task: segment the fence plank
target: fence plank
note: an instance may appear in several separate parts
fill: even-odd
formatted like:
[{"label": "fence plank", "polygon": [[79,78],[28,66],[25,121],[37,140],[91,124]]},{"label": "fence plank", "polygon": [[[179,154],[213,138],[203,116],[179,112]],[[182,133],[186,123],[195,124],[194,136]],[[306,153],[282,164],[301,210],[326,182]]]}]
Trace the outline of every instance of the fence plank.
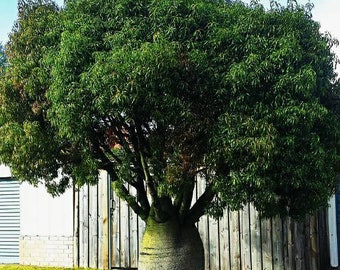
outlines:
[{"label": "fence plank", "polygon": [[220,237],[218,233],[219,229],[219,221],[213,218],[209,218],[209,240],[210,244],[209,245],[210,249],[209,256],[210,265],[210,269],[214,269],[219,270],[220,264],[220,252],[219,241]]},{"label": "fence plank", "polygon": [[317,220],[316,216],[312,216],[310,219],[310,238],[311,245],[310,243],[310,248],[309,253],[310,251],[311,255],[310,269],[317,270],[318,268],[318,260],[319,256],[318,252],[317,239],[318,235],[317,234]]},{"label": "fence plank", "polygon": [[230,248],[231,252],[231,269],[234,270],[239,270],[241,266],[241,262],[240,245],[241,245],[240,240],[240,228],[239,215],[240,215],[239,211],[231,211],[229,216],[230,222],[229,220],[230,228],[230,238],[231,244]]},{"label": "fence plank", "polygon": [[304,241],[305,245],[302,251],[304,255],[304,269],[312,269],[311,262],[311,257],[312,257],[310,252],[311,248],[311,237],[310,230],[311,232],[310,223],[310,219],[306,219],[306,220],[304,223]]},{"label": "fence plank", "polygon": [[129,233],[130,229],[130,222],[129,215],[130,210],[126,202],[121,200],[120,203],[120,210],[119,208],[120,214],[120,259],[121,265],[128,266],[130,266],[130,256],[129,237],[130,237]]},{"label": "fence plank", "polygon": [[80,230],[79,241],[81,245],[80,248],[80,265],[83,267],[88,267],[89,265],[89,238],[88,240],[89,232],[89,228],[88,219],[89,215],[88,208],[89,199],[88,194],[88,187],[89,186],[85,185],[84,186],[80,188],[80,196],[82,203],[79,207],[79,212],[80,216],[79,221]]},{"label": "fence plank", "polygon": [[282,246],[283,240],[283,229],[282,220],[276,217],[277,218],[273,218],[272,222],[273,240],[272,239],[273,248],[272,246],[273,252],[273,268],[276,270],[283,270],[284,268],[283,245]]},{"label": "fence plank", "polygon": [[[328,269],[328,251],[323,247],[327,246],[326,217],[323,211],[317,216],[311,218],[304,223],[293,222],[290,218],[284,219],[275,218],[271,220],[261,220],[258,213],[251,203],[241,211],[233,211],[225,210],[224,216],[217,221],[207,216],[203,216],[199,222],[198,226],[205,249],[206,270],[319,270]],[[98,187],[83,187],[79,190],[79,194],[75,193],[75,205],[77,205],[77,198],[79,198],[79,219],[74,221],[79,224],[79,266],[88,266],[108,269],[108,218],[107,181],[101,180]],[[145,223],[133,213],[131,209],[114,194],[115,208],[111,217],[112,267],[137,267],[139,246],[145,227]],[[205,185],[205,179],[199,179],[198,185],[195,192],[198,196],[203,193]]]},{"label": "fence plank", "polygon": [[295,261],[293,258],[294,254],[293,249],[293,241],[292,237],[293,223],[291,219],[291,218],[288,217],[283,220],[284,227],[283,225],[283,233],[284,253],[284,261],[285,269],[295,269]]},{"label": "fence plank", "polygon": [[98,266],[98,213],[97,211],[98,207],[98,203],[97,198],[98,200],[97,186],[90,186],[89,189],[89,267],[92,268],[97,268]]},{"label": "fence plank", "polygon": [[108,194],[107,173],[103,171],[100,171],[100,175],[98,185],[98,230],[98,268],[103,269],[108,269],[109,248],[108,243],[108,222],[109,218],[108,213]]},{"label": "fence plank", "polygon": [[[130,243],[129,242],[130,248],[130,267],[136,267],[138,266],[138,262],[139,242],[139,233],[138,235],[139,225],[138,216],[131,210],[129,213],[129,235],[130,235],[129,239]],[[132,195],[133,195],[137,194],[134,188],[130,187],[130,191]]]},{"label": "fence plank", "polygon": [[261,222],[261,237],[262,253],[263,269],[266,270],[272,270],[272,259],[273,261],[272,254],[272,231],[271,220],[269,219],[262,219]]},{"label": "fence plank", "polygon": [[[206,215],[202,217],[198,223],[198,228],[203,244],[205,248],[205,269],[207,270],[211,270],[210,263],[210,255],[209,257],[210,252],[210,248],[209,229],[209,219]],[[202,177],[197,177],[197,198],[202,195],[205,189],[206,184],[206,180]]]},{"label": "fence plank", "polygon": [[251,246],[250,225],[250,208],[249,204],[248,204],[244,206],[243,211],[240,211],[240,218],[241,238],[241,254],[242,270],[251,270]]},{"label": "fence plank", "polygon": [[255,208],[251,203],[249,207],[250,209],[250,223],[251,235],[251,239],[252,247],[251,245],[252,270],[262,270],[262,258],[261,237],[261,226],[260,222],[259,215]]},{"label": "fence plank", "polygon": [[121,202],[120,198],[115,194],[113,192],[112,197],[112,199],[114,203],[114,206],[111,218],[111,240],[112,238],[111,246],[112,266],[115,267],[121,267],[121,259],[120,255],[121,249],[121,244],[120,240],[121,234],[120,228],[121,220],[120,212]]},{"label": "fence plank", "polygon": [[295,262],[296,270],[304,270],[305,268],[305,261],[304,252],[305,244],[304,229],[304,225],[305,224],[301,223],[294,222],[294,244]]},{"label": "fence plank", "polygon": [[223,270],[227,270],[231,269],[230,262],[230,242],[229,223],[229,209],[225,210],[224,216],[220,219],[220,225],[219,229],[220,243],[221,263],[221,269]]},{"label": "fence plank", "polygon": [[203,245],[205,248],[205,265],[206,265],[205,269],[207,270],[211,270],[210,263],[210,248],[209,229],[209,220],[207,216],[205,216],[201,218],[199,222],[199,231],[202,241]]}]

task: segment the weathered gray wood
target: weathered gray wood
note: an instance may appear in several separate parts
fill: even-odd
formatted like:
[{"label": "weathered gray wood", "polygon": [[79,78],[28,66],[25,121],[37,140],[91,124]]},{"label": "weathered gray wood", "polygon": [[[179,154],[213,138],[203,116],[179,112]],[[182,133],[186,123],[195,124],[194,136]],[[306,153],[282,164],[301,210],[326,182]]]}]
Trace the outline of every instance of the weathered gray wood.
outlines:
[{"label": "weathered gray wood", "polygon": [[[203,216],[198,223],[198,229],[202,239],[203,244],[205,248],[205,259],[206,269],[208,270],[212,269],[210,267],[210,254],[209,256],[210,251],[209,244],[210,246],[209,231],[209,217],[207,216]],[[198,177],[197,180],[197,194],[198,198],[203,193],[205,189],[206,183],[205,179],[202,177]]]},{"label": "weathered gray wood", "polygon": [[121,200],[120,203],[120,210],[119,208],[120,214],[120,255],[120,259],[121,265],[130,265],[130,248],[129,244],[130,244],[129,240],[130,236],[129,234],[130,228],[129,229],[130,223],[130,216],[129,214],[130,210],[126,202]]},{"label": "weathered gray wood", "polygon": [[230,243],[231,259],[231,269],[233,270],[237,270],[241,269],[241,265],[240,240],[241,242],[240,235],[240,223],[239,221],[240,215],[239,211],[231,211],[233,212],[229,212],[230,236],[231,245]]},{"label": "weathered gray wood", "polygon": [[295,264],[295,269],[298,270],[304,270],[305,268],[305,259],[304,254],[305,244],[304,229],[304,225],[305,224],[301,223],[294,222],[294,231],[293,229],[294,235],[294,244]]},{"label": "weathered gray wood", "polygon": [[98,194],[99,192],[98,201],[98,235],[99,239],[98,244],[99,245],[98,250],[98,268],[103,269],[108,269],[109,264],[108,260],[109,256],[108,235],[109,228],[108,227],[108,222],[109,218],[108,213],[108,198],[107,194],[108,192],[107,177],[107,173],[103,171],[100,171],[100,174],[98,186]]},{"label": "weathered gray wood", "polygon": [[283,229],[284,233],[283,233],[284,253],[284,261],[285,269],[294,269],[295,265],[294,262],[295,262],[294,258],[292,233],[293,227],[293,223],[291,219],[291,218],[288,217],[284,219],[283,224],[284,224]]},{"label": "weathered gray wood", "polygon": [[283,244],[283,235],[282,220],[278,218],[273,218],[272,223],[272,233],[273,237],[272,241],[273,247],[273,261],[274,269],[277,270],[283,270],[284,268],[283,247],[282,242]]},{"label": "weathered gray wood", "polygon": [[250,217],[250,207],[249,205],[245,205],[243,209],[243,211],[240,211],[240,215],[241,245],[241,254],[242,270],[250,270],[252,262],[251,261],[251,248],[250,221],[249,223]]},{"label": "weathered gray wood", "polygon": [[250,215],[251,245],[251,250],[252,266],[252,270],[262,270],[262,260],[261,239],[261,226],[258,212],[257,212],[252,204],[251,203],[249,207],[250,209]]},{"label": "weathered gray wood", "polygon": [[[129,236],[130,254],[130,266],[132,267],[136,267],[138,266],[138,262],[139,242],[139,234],[138,236],[139,224],[138,217],[132,210],[130,211],[129,212],[129,232],[130,238]],[[130,191],[132,195],[135,195],[136,193],[135,189],[131,188],[130,186]]]},{"label": "weathered gray wood", "polygon": [[225,212],[224,216],[220,219],[219,235],[220,239],[220,246],[221,262],[221,266],[220,268],[224,270],[230,269],[230,244],[229,223],[229,213],[228,215],[229,210],[227,209]]},{"label": "weathered gray wood", "polygon": [[209,253],[210,269],[219,269],[220,261],[220,252],[219,241],[220,237],[218,233],[219,229],[219,221],[213,218],[209,218]]},{"label": "weathered gray wood", "polygon": [[[259,214],[251,204],[244,207],[243,211],[231,211],[225,210],[224,216],[217,221],[210,217],[204,215],[197,225],[205,248],[206,270],[320,270],[327,269],[327,250],[325,250],[327,239],[325,216],[321,214],[310,218],[304,223],[296,223],[289,218],[283,219],[275,218],[271,220],[260,219]],[[108,265],[108,214],[107,181],[101,179],[97,188],[84,186],[75,195],[75,204],[80,208],[75,208],[75,224],[78,224],[78,242],[75,237],[75,243],[79,243],[79,266],[85,267],[89,266],[107,269]],[[113,267],[137,267],[139,247],[144,230],[145,224],[126,204],[113,194],[112,198],[116,202],[111,217],[111,254]],[[201,178],[195,190],[194,202],[204,191],[205,180]],[[77,235],[77,229],[75,229],[75,236]],[[106,178],[106,174],[101,177]]]},{"label": "weathered gray wood", "polygon": [[121,267],[121,259],[120,255],[121,251],[121,241],[120,243],[121,233],[120,231],[121,225],[120,211],[121,205],[121,201],[119,197],[113,193],[112,198],[114,203],[114,207],[112,212],[111,221],[111,246],[112,266],[115,267]]},{"label": "weathered gray wood", "polygon": [[272,236],[271,238],[272,231],[271,220],[269,219],[262,219],[261,222],[261,235],[262,249],[262,253],[263,269],[266,270],[271,270],[273,269],[272,260]]},{"label": "weathered gray wood", "polygon": [[89,189],[89,267],[92,268],[97,268],[98,266],[98,210],[97,212],[98,206],[98,187],[96,186],[90,186]]},{"label": "weathered gray wood", "polygon": [[80,254],[79,261],[80,259],[80,265],[84,267],[88,267],[89,265],[89,238],[88,240],[89,232],[89,227],[88,220],[89,216],[88,207],[89,200],[88,193],[88,186],[86,185],[80,188],[80,199],[82,203],[79,206],[79,215],[80,213],[79,220],[80,232],[79,236],[80,248],[79,250]]},{"label": "weathered gray wood", "polygon": [[318,251],[318,244],[317,237],[318,239],[317,230],[317,220],[316,216],[312,216],[310,219],[310,250],[307,252],[310,252],[311,256],[310,269],[317,269],[318,265],[318,260],[319,256]]}]

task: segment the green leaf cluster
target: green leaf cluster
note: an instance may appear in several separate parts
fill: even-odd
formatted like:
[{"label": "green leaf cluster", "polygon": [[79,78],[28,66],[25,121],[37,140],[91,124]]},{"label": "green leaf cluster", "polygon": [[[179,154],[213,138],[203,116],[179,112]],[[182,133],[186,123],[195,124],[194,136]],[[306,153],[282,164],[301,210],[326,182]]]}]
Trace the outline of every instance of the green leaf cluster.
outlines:
[{"label": "green leaf cluster", "polygon": [[[128,202],[136,212],[145,218],[151,213],[161,221],[176,213],[180,220],[194,222],[208,209],[217,216],[226,205],[236,210],[250,200],[263,215],[288,215],[297,216],[311,212],[325,204],[335,188],[335,178],[339,164],[339,137],[340,126],[338,106],[339,86],[334,69],[337,60],[331,49],[337,42],[330,35],[321,33],[319,24],[312,19],[309,8],[296,5],[285,7],[272,4],[272,9],[266,10],[255,1],[249,6],[239,2],[196,0],[115,0],[69,0],[61,10],[50,0],[19,1],[19,18],[7,44],[8,66],[0,79],[1,126],[0,161],[10,166],[17,177],[32,183],[45,182],[52,193],[58,194],[68,186],[71,177],[78,185],[97,182],[98,169],[107,170],[119,195]],[[194,187],[202,173],[206,177],[207,189],[195,205],[191,206]]]}]

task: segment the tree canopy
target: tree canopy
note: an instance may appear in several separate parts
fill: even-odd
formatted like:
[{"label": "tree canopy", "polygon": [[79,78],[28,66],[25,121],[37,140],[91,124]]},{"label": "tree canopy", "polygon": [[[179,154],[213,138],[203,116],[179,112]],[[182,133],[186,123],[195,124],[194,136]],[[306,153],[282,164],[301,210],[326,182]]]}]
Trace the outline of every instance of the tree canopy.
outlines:
[{"label": "tree canopy", "polygon": [[[339,164],[339,141],[340,121],[335,109],[335,99],[340,93],[334,69],[336,58],[330,49],[337,43],[331,36],[320,32],[320,25],[313,20],[309,10],[299,5],[287,7],[274,6],[269,11],[257,4],[250,6],[237,2],[198,0],[115,0],[68,0],[62,10],[49,0],[19,1],[18,20],[7,45],[9,66],[1,77],[0,96],[2,120],[0,130],[0,160],[11,167],[13,174],[20,179],[33,183],[44,182],[52,194],[58,194],[68,187],[70,177],[78,184],[96,183],[99,169],[107,170],[116,191],[144,219],[151,215],[160,222],[175,211],[184,222],[195,222],[207,210],[218,216],[226,205],[235,210],[250,200],[263,215],[299,215],[310,213],[327,202],[328,197],[334,192],[336,169]],[[207,181],[206,190],[192,207],[191,203],[195,182],[199,180],[202,175]],[[135,189],[136,195],[129,194],[126,183]]]},{"label": "tree canopy", "polygon": [[0,71],[1,73],[4,68],[6,64],[7,60],[5,52],[5,50],[4,46],[0,43]]}]

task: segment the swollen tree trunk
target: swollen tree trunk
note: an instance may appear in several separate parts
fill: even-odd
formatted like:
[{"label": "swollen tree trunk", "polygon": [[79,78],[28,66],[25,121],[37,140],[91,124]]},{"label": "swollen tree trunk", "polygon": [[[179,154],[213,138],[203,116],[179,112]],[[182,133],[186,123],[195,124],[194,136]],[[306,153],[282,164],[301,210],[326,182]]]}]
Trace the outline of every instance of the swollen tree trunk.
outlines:
[{"label": "swollen tree trunk", "polygon": [[181,225],[175,220],[170,220],[159,224],[150,218],[146,222],[146,229],[142,241],[139,257],[139,261],[138,270],[157,270],[161,269],[166,270],[204,270],[204,251],[203,244],[197,229],[194,225]]}]

